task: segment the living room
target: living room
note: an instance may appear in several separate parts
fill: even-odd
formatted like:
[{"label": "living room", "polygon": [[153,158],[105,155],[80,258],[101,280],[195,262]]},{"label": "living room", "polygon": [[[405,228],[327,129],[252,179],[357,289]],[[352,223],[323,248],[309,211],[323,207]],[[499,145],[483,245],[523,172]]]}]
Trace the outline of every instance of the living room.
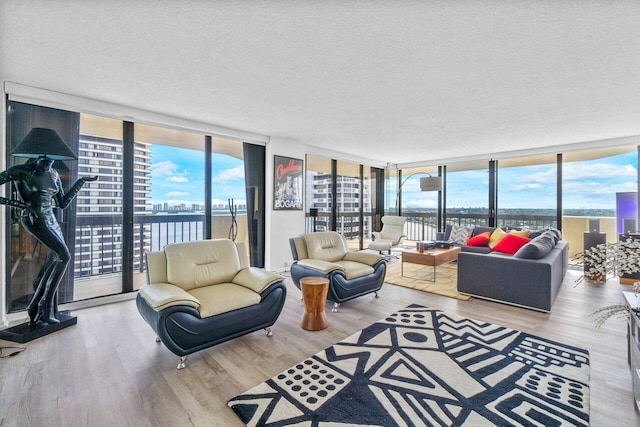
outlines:
[{"label": "living room", "polygon": [[[164,161],[181,158],[190,146],[204,154],[209,135],[214,154],[242,153],[244,143],[264,149],[262,264],[267,270],[286,273],[293,261],[288,239],[312,230],[307,199],[302,210],[274,208],[276,157],[303,161],[305,173],[315,161],[333,163],[339,175],[350,176],[353,165],[384,171],[383,204],[377,215],[398,213],[421,220],[430,214],[419,210],[437,206],[478,207],[490,212],[490,193],[498,201],[495,219],[508,213],[499,209],[540,207],[550,196],[556,220],[573,247],[580,242],[588,216],[572,232],[571,216],[564,212],[582,191],[566,185],[571,169],[591,170],[590,160],[637,152],[640,131],[637,119],[637,6],[630,2],[589,3],[575,1],[513,5],[490,2],[425,5],[390,2],[299,5],[280,1],[255,4],[140,2],[119,7],[92,1],[86,2],[1,2],[1,77],[4,93],[1,171],[25,159],[12,156],[11,119],[16,103],[80,114],[78,122],[87,145],[130,129],[136,141],[148,134],[154,144],[179,150]],[[131,298],[140,283],[103,299],[86,299],[64,306],[78,316],[78,325],[28,343],[26,352],[2,361],[1,409],[7,425],[124,425],[135,423],[214,425],[240,425],[226,401],[412,303],[496,324],[588,349],[592,360],[590,421],[594,425],[634,425],[637,421],[626,354],[626,327],[623,321],[611,321],[596,331],[591,312],[610,302],[619,302],[628,287],[616,283],[572,285],[574,276],[567,275],[552,311],[547,314],[474,298],[462,301],[388,285],[382,288],[379,299],[367,296],[351,301],[329,317],[329,329],[312,333],[300,330],[300,293],[287,278],[287,300],[269,341],[257,332],[194,354],[186,369],[175,371],[175,355],[153,343],[154,335],[137,312]],[[552,167],[553,189],[530,185],[525,199],[510,201],[505,184],[489,192],[488,175],[493,160],[504,184],[528,176],[539,165]],[[0,244],[2,329],[24,321],[26,311],[12,309],[9,235]],[[439,200],[438,192],[420,192],[416,184],[424,174],[447,176],[447,200]],[[629,165],[594,171],[595,181],[637,173],[637,155]],[[171,169],[173,183],[194,177],[196,169]],[[227,196],[217,197],[222,182],[213,183],[211,194],[228,214]],[[242,205],[238,207],[239,235],[250,232]],[[3,207],[0,219],[8,231],[13,211]],[[356,237],[349,246],[366,249],[368,236]],[[461,194],[480,194],[479,202],[453,200]],[[482,181],[480,190],[462,187],[464,180]],[[637,191],[637,175],[634,188],[621,184],[608,192]],[[435,229],[455,217],[450,209]],[[417,233],[408,240],[433,240]],[[219,234],[226,237],[229,227],[225,222]],[[420,171],[399,188],[401,180]],[[563,187],[560,207],[555,197]],[[601,228],[610,220],[601,215]]]}]

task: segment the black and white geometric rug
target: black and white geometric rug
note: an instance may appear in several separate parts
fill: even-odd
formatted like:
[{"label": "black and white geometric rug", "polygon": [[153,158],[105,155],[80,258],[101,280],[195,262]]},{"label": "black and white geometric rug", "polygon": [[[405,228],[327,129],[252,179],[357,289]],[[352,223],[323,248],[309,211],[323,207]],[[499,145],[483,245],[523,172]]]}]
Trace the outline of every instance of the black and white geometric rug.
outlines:
[{"label": "black and white geometric rug", "polygon": [[553,426],[573,425],[586,426],[589,422],[589,351],[492,324],[451,315],[417,305],[410,305],[300,363],[246,392],[231,399],[228,404],[248,426],[315,426],[340,424],[386,426],[423,425],[450,426],[520,425]]}]

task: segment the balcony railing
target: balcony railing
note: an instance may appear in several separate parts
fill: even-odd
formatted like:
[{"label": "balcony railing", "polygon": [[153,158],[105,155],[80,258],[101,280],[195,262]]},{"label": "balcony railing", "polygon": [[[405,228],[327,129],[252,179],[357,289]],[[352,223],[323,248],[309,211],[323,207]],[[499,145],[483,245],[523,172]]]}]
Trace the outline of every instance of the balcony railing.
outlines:
[{"label": "balcony railing", "polygon": [[[76,235],[75,262],[74,275],[78,277],[98,276],[104,274],[119,273],[122,269],[122,218],[118,217],[94,215],[78,215],[76,221],[77,230]],[[198,240],[203,239],[204,214],[168,215],[135,215],[134,220],[134,267],[141,272],[145,271],[144,257],[145,251],[158,251],[167,244]]]},{"label": "balcony railing", "polygon": [[[423,241],[436,240],[437,226],[437,214],[433,212],[407,212],[402,215],[407,218],[405,225],[405,232],[408,241]],[[536,229],[551,228],[557,227],[557,220],[555,215],[520,215],[511,214],[507,215],[500,215],[498,219],[498,227],[512,227]],[[344,235],[347,240],[359,238],[359,213],[341,213],[338,217],[338,224],[337,231]],[[447,215],[446,222],[468,227],[475,226],[487,226],[488,218],[486,214],[456,213]],[[315,220],[316,226],[316,231],[326,231],[330,229],[330,221],[331,217],[329,213],[320,212]],[[373,230],[370,224],[374,224],[375,215],[370,212],[365,214],[365,226],[364,235],[365,239],[369,239]],[[307,215],[306,222],[306,232],[313,232],[314,218]],[[366,220],[371,221],[367,224]]]},{"label": "balcony railing", "polygon": [[[75,277],[85,277],[122,272],[122,224],[121,217],[90,215],[78,215],[77,220],[77,229],[75,263]],[[135,215],[134,220],[134,267],[141,272],[145,271],[144,254],[148,251],[156,251],[171,243],[199,240],[203,238],[204,214],[166,215]],[[435,213],[424,213],[410,212],[403,215],[407,218],[405,233],[408,241],[419,241],[436,240],[437,226],[437,218]],[[498,220],[498,227],[526,227],[533,229],[556,227],[556,217],[539,215],[501,215]],[[340,213],[337,220],[337,230],[348,240],[358,240],[360,235],[360,221],[359,212]],[[487,216],[483,214],[448,214],[447,222],[466,226],[487,225]],[[306,217],[306,232],[314,231],[314,219],[316,232],[330,230],[330,214],[320,212],[318,218]],[[364,215],[364,240],[370,239],[375,225],[375,215],[369,212]]]}]

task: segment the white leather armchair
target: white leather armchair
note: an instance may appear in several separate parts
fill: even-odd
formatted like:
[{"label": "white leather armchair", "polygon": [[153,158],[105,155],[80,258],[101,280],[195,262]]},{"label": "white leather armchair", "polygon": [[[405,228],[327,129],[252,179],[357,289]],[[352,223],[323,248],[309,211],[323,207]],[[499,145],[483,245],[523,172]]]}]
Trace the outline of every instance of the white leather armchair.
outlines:
[{"label": "white leather armchair", "polygon": [[181,358],[177,369],[184,368],[186,355],[263,328],[267,330],[267,335],[271,336],[270,328],[279,316],[285,301],[286,291],[282,276],[260,268],[250,267],[244,245],[227,239],[216,239],[166,245],[163,251],[146,253],[148,284],[140,289],[137,298],[138,310],[166,347]]},{"label": "white leather armchair", "polygon": [[407,237],[404,233],[404,225],[406,221],[405,217],[400,216],[384,215],[381,220],[383,224],[381,232],[372,232],[373,241],[369,245],[369,249],[377,250],[381,253],[386,250],[391,255],[391,248],[400,245],[403,239]]}]

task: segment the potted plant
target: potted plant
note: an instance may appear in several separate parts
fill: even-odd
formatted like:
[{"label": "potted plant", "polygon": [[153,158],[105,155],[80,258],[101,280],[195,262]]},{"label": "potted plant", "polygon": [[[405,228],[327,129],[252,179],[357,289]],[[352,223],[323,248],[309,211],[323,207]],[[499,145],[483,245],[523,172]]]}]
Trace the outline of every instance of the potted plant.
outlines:
[{"label": "potted plant", "polygon": [[[584,263],[588,268],[576,281],[576,285],[586,280],[598,283],[604,283],[609,279],[617,276],[632,275],[640,272],[640,240],[629,238],[610,243],[600,244],[583,252],[579,255]],[[600,308],[592,313],[596,318],[596,328],[600,327],[609,319],[615,317],[628,319],[630,315],[628,307],[625,303],[615,303]],[[637,294],[640,290],[640,282],[636,281],[633,285],[633,291]]]}]

